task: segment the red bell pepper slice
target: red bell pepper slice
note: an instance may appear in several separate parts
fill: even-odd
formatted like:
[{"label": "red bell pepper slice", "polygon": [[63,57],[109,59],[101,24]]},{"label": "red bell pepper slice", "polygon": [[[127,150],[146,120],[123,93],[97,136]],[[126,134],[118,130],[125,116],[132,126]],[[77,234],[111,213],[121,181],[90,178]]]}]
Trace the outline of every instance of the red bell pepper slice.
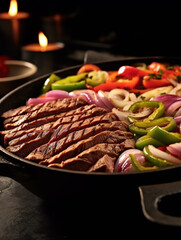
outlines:
[{"label": "red bell pepper slice", "polygon": [[138,68],[131,66],[121,66],[118,71],[118,75],[126,77],[129,79],[131,79],[136,76],[143,77],[148,74],[147,73],[147,72]]},{"label": "red bell pepper slice", "polygon": [[135,88],[133,89],[131,89],[130,92],[133,93],[138,94],[142,94],[149,91],[153,90],[154,88],[141,89],[137,88],[138,89]]},{"label": "red bell pepper slice", "polygon": [[118,71],[108,71],[108,77],[106,81],[107,82],[114,82],[118,80]]},{"label": "red bell pepper slice", "polygon": [[111,91],[112,89],[119,88],[124,89],[124,88],[128,89],[132,89],[136,87],[136,86],[139,82],[140,81],[140,77],[136,76],[137,77],[133,77],[131,80],[127,79],[121,79],[115,82],[108,82],[103,84],[97,85],[99,86],[94,87],[94,91],[97,92],[100,90],[107,91]]},{"label": "red bell pepper slice", "polygon": [[170,85],[171,84],[169,80],[165,79],[166,78],[158,79],[152,78],[150,79],[146,77],[145,77],[142,82],[143,86],[146,88],[156,88]]}]

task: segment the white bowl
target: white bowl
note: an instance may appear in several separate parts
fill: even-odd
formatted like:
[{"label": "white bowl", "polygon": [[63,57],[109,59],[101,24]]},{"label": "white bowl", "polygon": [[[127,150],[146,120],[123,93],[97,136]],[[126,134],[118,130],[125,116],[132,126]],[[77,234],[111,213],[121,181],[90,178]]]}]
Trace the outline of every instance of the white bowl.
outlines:
[{"label": "white bowl", "polygon": [[8,65],[9,69],[9,72],[7,77],[0,78],[0,97],[1,97],[18,86],[28,81],[35,75],[37,71],[37,67],[33,64],[25,61],[15,60],[7,60],[4,62]]}]

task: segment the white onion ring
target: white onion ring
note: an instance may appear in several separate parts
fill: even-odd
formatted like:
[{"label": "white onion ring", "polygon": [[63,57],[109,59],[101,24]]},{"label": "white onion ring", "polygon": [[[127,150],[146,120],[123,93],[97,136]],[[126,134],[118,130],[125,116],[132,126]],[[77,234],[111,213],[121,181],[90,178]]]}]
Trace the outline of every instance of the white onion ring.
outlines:
[{"label": "white onion ring", "polygon": [[170,92],[170,94],[174,94],[178,96],[180,96],[181,90],[181,84],[177,84],[176,87],[173,88]]},{"label": "white onion ring", "polygon": [[110,91],[108,97],[108,98],[114,106],[121,108],[122,108],[128,104],[129,100],[129,92],[127,90],[123,89],[114,89]]},{"label": "white onion ring", "polygon": [[[169,93],[173,88],[171,85],[170,86],[162,87],[153,89],[149,91],[143,93],[137,98],[140,100],[142,100],[144,97],[144,100],[149,100],[154,97],[154,99],[162,93]],[[155,99],[154,101],[156,101]]]},{"label": "white onion ring", "polygon": [[129,122],[128,118],[129,114],[128,112],[121,111],[116,108],[113,108],[112,111],[115,115],[116,113],[116,115],[119,119],[120,120],[126,121],[128,124]]}]

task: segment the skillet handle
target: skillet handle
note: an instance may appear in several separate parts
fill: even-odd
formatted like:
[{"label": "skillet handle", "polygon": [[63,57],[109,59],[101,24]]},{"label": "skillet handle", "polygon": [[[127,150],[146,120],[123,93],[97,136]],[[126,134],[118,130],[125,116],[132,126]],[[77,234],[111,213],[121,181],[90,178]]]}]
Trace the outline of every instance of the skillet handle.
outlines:
[{"label": "skillet handle", "polygon": [[140,186],[139,189],[141,200],[142,210],[145,217],[149,220],[153,222],[166,225],[173,226],[181,227],[181,213],[180,209],[181,197],[181,181],[177,181],[175,182],[167,183],[152,185],[144,186]]}]

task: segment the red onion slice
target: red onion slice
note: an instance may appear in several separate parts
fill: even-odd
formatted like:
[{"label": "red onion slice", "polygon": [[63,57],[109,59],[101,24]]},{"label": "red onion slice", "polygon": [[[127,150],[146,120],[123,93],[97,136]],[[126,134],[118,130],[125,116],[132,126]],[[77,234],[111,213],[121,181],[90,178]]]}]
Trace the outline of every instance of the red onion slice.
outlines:
[{"label": "red onion slice", "polygon": [[99,98],[103,103],[107,109],[111,111],[113,107],[113,105],[108,99],[105,95],[103,91],[99,90],[98,92],[98,96]]},{"label": "red onion slice", "polygon": [[181,107],[181,100],[180,100],[178,101],[177,101],[173,103],[168,107],[166,111],[166,115],[173,116],[174,116],[176,111]]},{"label": "red onion slice", "polygon": [[167,148],[167,149],[171,154],[176,155],[181,155],[181,143],[173,143],[175,144],[170,144]]},{"label": "red onion slice", "polygon": [[47,97],[52,97],[56,99],[69,98],[71,97],[68,92],[61,90],[52,90],[48,92],[44,95]]},{"label": "red onion slice", "polygon": [[41,97],[43,98],[40,97],[38,98],[30,98],[26,103],[26,105],[31,105],[31,104],[35,105],[41,103],[47,103],[45,102],[56,100],[55,98],[51,97]]},{"label": "red onion slice", "polygon": [[[118,158],[115,164],[115,166],[114,171],[117,172],[124,172],[128,171],[133,170],[132,167],[132,165],[129,159],[129,154],[134,154],[137,158],[137,160],[141,163],[145,162],[145,157],[143,155],[142,151],[137,149],[129,149],[125,151],[118,157]],[[134,170],[135,172],[135,169]]]},{"label": "red onion slice", "polygon": [[[121,168],[121,172],[134,172],[136,171],[134,167],[132,165],[130,161],[129,155],[128,157],[123,164]],[[140,154],[134,154],[137,160],[140,164],[144,164],[146,160],[144,156]]]},{"label": "red onion slice", "polygon": [[178,125],[179,122],[180,124],[181,122],[181,116],[176,116],[178,117],[174,117],[174,118]]},{"label": "red onion slice", "polygon": [[100,107],[104,108],[109,111],[111,111],[110,107],[105,104],[106,100],[101,97],[95,92],[94,91],[89,89],[84,89],[86,90],[77,90],[70,93],[68,94],[75,94],[77,96],[83,96],[86,101],[90,104],[95,104]]},{"label": "red onion slice", "polygon": [[158,96],[152,99],[154,101],[159,101],[164,103],[165,105],[165,106],[166,111],[168,107],[176,101],[180,101],[181,99],[181,97],[176,96],[178,95],[170,94],[164,94],[159,96]]}]

